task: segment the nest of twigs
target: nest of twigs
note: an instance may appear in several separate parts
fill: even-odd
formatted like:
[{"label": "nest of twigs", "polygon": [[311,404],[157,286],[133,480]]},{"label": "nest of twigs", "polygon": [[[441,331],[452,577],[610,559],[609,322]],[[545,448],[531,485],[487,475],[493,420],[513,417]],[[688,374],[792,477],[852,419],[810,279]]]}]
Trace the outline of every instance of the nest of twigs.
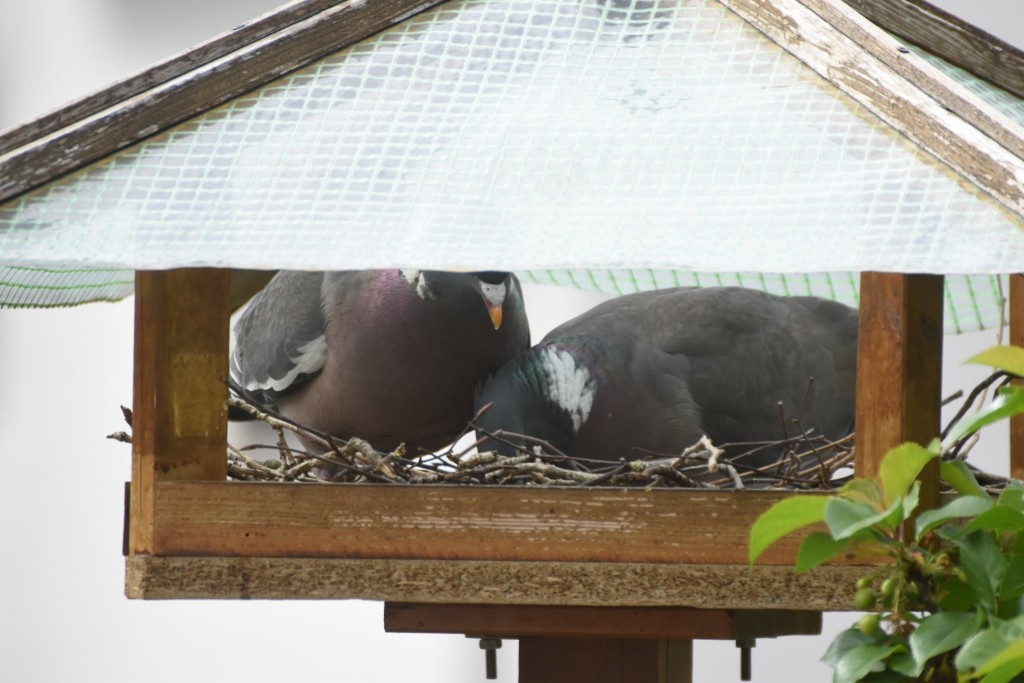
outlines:
[{"label": "nest of twigs", "polygon": [[[780,441],[714,445],[706,436],[679,454],[660,454],[638,450],[616,463],[569,456],[540,440],[504,432],[486,432],[471,421],[462,435],[475,431],[479,438],[468,446],[437,453],[407,454],[402,447],[392,452],[379,452],[363,439],[339,439],[291,421],[245,398],[235,385],[229,405],[267,424],[278,434],[275,444],[228,445],[228,477],[233,480],[283,482],[486,485],[674,487],[728,490],[755,489],[824,490],[840,487],[853,474],[854,434],[834,442],[802,428],[799,418],[787,419],[780,405],[780,419],[794,435]],[[982,402],[991,386],[1011,379],[1003,373],[994,373],[971,391],[942,434]],[[491,439],[508,443],[525,442],[512,457],[477,449]],[[966,458],[978,435],[953,445],[942,454],[945,459]],[[765,448],[783,452],[781,459],[769,466],[750,465]],[[1009,480],[974,469],[980,483],[996,490]],[[284,437],[289,431],[320,447],[317,452],[297,448]],[[110,437],[130,442],[130,436],[120,432]],[[946,404],[964,397],[961,391],[945,400]],[[124,414],[130,426],[130,412]]]}]

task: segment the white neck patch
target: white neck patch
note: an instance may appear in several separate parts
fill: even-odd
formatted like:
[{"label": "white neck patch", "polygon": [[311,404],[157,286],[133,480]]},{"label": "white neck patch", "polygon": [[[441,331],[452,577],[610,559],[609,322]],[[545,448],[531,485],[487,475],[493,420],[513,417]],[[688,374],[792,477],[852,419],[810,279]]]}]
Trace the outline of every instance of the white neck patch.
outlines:
[{"label": "white neck patch", "polygon": [[434,298],[427,285],[425,277],[422,271],[418,269],[400,269],[400,271],[410,285],[413,286],[419,297],[424,300]]},{"label": "white neck patch", "polygon": [[587,419],[592,408],[596,387],[586,367],[577,367],[575,360],[568,351],[545,347],[539,353],[548,383],[548,393],[550,398],[570,415],[574,428],[574,433],[578,433],[583,424]]}]

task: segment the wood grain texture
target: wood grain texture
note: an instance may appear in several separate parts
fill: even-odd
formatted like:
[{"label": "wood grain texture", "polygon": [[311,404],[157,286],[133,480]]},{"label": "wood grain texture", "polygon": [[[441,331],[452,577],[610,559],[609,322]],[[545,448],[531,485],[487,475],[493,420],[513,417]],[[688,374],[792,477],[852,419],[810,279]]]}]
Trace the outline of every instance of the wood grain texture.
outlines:
[{"label": "wood grain texture", "polygon": [[[1013,345],[1024,347],[1024,274],[1010,274],[1008,279],[1009,289],[1008,297],[1009,301],[1009,342]],[[1010,476],[1016,479],[1024,479],[1024,414],[1010,418]],[[1024,384],[1024,381],[1015,381],[1016,385]]]},{"label": "wood grain texture", "polygon": [[378,559],[169,557],[133,555],[126,558],[126,594],[129,598],[152,599],[358,599],[421,603],[592,606],[667,606],[712,609],[838,611],[852,610],[857,579],[865,573],[862,566],[823,566],[804,574],[795,574],[791,567],[774,566],[657,564],[641,563],[402,560]]},{"label": "wood grain texture", "polygon": [[888,31],[931,52],[981,78],[1024,98],[1024,52],[1000,39],[923,0],[846,0],[846,2],[873,22]]},{"label": "wood grain texture", "polygon": [[[789,492],[706,493],[699,491],[533,487],[341,485],[303,485],[215,482],[158,482],[155,491],[159,514],[155,521],[153,554],[164,555],[442,559],[740,564],[747,562],[749,529],[758,515]],[[759,562],[791,565],[801,538],[791,538],[771,547]]]},{"label": "wood grain texture", "polygon": [[[902,75],[890,68],[813,11],[800,0],[722,0],[723,4],[888,124],[995,198],[1018,217],[1024,216],[1024,161],[985,133],[967,122]],[[818,0],[818,4],[827,3],[836,15],[854,12],[841,6],[841,0]],[[878,30],[865,28],[876,32],[876,38],[884,44],[883,34]]]},{"label": "wood grain texture", "polygon": [[802,610],[725,610],[678,607],[613,607],[449,604],[422,604],[387,602],[384,608],[384,625],[387,632],[430,633],[455,633],[478,637],[490,636],[503,638],[532,637],[642,638],[661,639],[708,639],[729,640],[797,635],[815,635],[821,632],[821,613]]},{"label": "wood grain texture", "polygon": [[[833,0],[801,0],[805,5],[859,45],[882,63],[911,82],[942,105],[994,139],[1017,157],[1024,158],[1024,128],[992,107],[950,78],[915,55],[907,54],[898,41],[874,25],[857,12],[851,10],[846,3]],[[892,19],[892,0],[886,0],[887,16]],[[897,0],[897,4],[910,8],[914,4],[903,0]],[[876,0],[871,0],[865,4],[880,5]],[[1024,58],[1019,63],[1024,68]]]},{"label": "wood grain texture", "polygon": [[287,4],[259,17],[255,18],[209,40],[127,77],[107,87],[70,102],[55,110],[22,125],[14,127],[0,133],[0,156],[30,141],[53,133],[126,100],[226,56],[252,42],[260,40],[293,24],[308,18],[329,7],[339,4],[339,0],[303,0]]},{"label": "wood grain texture", "polygon": [[[207,60],[202,68],[170,68],[167,73],[178,74],[149,89],[127,88],[135,93],[87,116],[68,115],[74,122],[41,136],[34,133],[35,122],[26,124],[26,132],[9,134],[25,142],[0,156],[0,202],[101,158],[236,97],[320,58],[374,34],[441,1],[437,0],[375,0],[371,2],[352,3],[347,2],[325,7],[318,4],[305,9],[318,12],[283,26],[281,30],[256,38],[269,24],[232,47],[232,52]],[[63,112],[56,112],[50,117],[63,120]],[[79,105],[75,112],[89,110],[89,106]],[[188,53],[179,59],[187,61],[192,57]]]},{"label": "wood grain texture", "polygon": [[[926,444],[940,432],[943,290],[943,276],[865,272],[861,277],[858,350],[856,422],[857,441],[855,466],[858,476],[876,477],[881,461],[889,449],[907,441]],[[938,469],[929,468],[922,479],[922,506],[931,508],[938,504]]]},{"label": "wood grain texture", "polygon": [[224,380],[228,371],[228,270],[186,269],[182,270],[138,272],[136,278],[135,337],[133,408],[133,472],[130,499],[130,552],[151,552],[157,509],[153,491],[158,482],[189,479],[223,481],[226,476],[226,387]]}]

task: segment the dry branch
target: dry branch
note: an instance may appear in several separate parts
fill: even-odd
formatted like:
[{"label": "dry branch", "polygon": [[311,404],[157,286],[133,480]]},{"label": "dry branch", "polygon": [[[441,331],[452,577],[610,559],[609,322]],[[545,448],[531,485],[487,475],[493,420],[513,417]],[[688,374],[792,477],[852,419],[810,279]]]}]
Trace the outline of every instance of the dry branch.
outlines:
[{"label": "dry branch", "polygon": [[[390,453],[378,451],[363,439],[342,439],[310,429],[255,403],[233,386],[236,396],[229,397],[229,405],[271,426],[278,436],[274,445],[227,446],[228,477],[235,480],[287,482],[370,482],[394,484],[505,485],[672,487],[738,490],[775,488],[819,490],[838,487],[850,477],[854,454],[854,434],[833,442],[804,428],[799,418],[787,418],[780,404],[780,418],[787,427],[785,440],[714,445],[707,436],[678,454],[654,453],[640,449],[614,463],[566,455],[543,440],[502,431],[492,433],[479,428],[476,422],[486,407],[470,421],[460,437],[475,429],[480,439],[456,452],[454,445],[446,451],[408,456],[402,446]],[[971,391],[949,425],[955,423],[984,400],[985,390],[1002,377],[997,372]],[[489,440],[504,442],[519,451],[512,457],[490,451],[474,452]],[[1005,486],[1008,479],[972,468],[981,484],[994,490]],[[290,446],[285,437],[286,431],[302,436],[306,442],[319,445],[322,450],[311,452]],[[763,451],[770,448],[783,452],[778,461],[769,465],[752,465],[752,459],[763,460]],[[960,444],[944,457],[964,459],[971,445]],[[263,460],[249,453],[272,450],[278,458]],[[120,431],[109,438],[130,442],[130,435]],[[131,427],[131,412],[124,408],[124,419]]]}]

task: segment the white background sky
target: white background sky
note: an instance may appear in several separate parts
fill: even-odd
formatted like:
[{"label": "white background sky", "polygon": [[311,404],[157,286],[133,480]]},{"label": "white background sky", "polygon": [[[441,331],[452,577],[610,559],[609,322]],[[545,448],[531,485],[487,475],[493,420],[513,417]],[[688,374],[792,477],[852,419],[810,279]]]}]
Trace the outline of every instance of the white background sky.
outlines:
[{"label": "white background sky", "polygon": [[[102,438],[121,427],[118,405],[131,402],[132,301],[52,311],[0,310],[0,447],[4,460],[0,489],[0,681],[210,681],[481,682],[484,662],[475,642],[460,637],[383,634],[381,603],[355,601],[290,602],[194,601],[143,602],[124,599],[121,550],[123,482],[129,478],[129,447]],[[43,3],[0,0],[0,129],[25,121],[177,52],[277,5],[276,0],[53,0]],[[851,623],[851,614],[826,615],[826,636],[760,641],[754,652],[754,680],[828,681],[831,671],[817,662],[833,633]],[[940,4],[1013,43],[1024,46],[1024,12],[1017,0],[947,0]],[[538,287],[527,292],[536,337],[594,299],[574,292]],[[738,657],[733,643],[696,643],[695,681],[738,681]],[[985,371],[963,372],[958,362],[994,342],[992,332],[947,339],[947,392],[969,386]],[[985,466],[1005,472],[1005,431],[988,435]],[[515,681],[514,643],[507,643],[500,655],[501,680]]]}]

